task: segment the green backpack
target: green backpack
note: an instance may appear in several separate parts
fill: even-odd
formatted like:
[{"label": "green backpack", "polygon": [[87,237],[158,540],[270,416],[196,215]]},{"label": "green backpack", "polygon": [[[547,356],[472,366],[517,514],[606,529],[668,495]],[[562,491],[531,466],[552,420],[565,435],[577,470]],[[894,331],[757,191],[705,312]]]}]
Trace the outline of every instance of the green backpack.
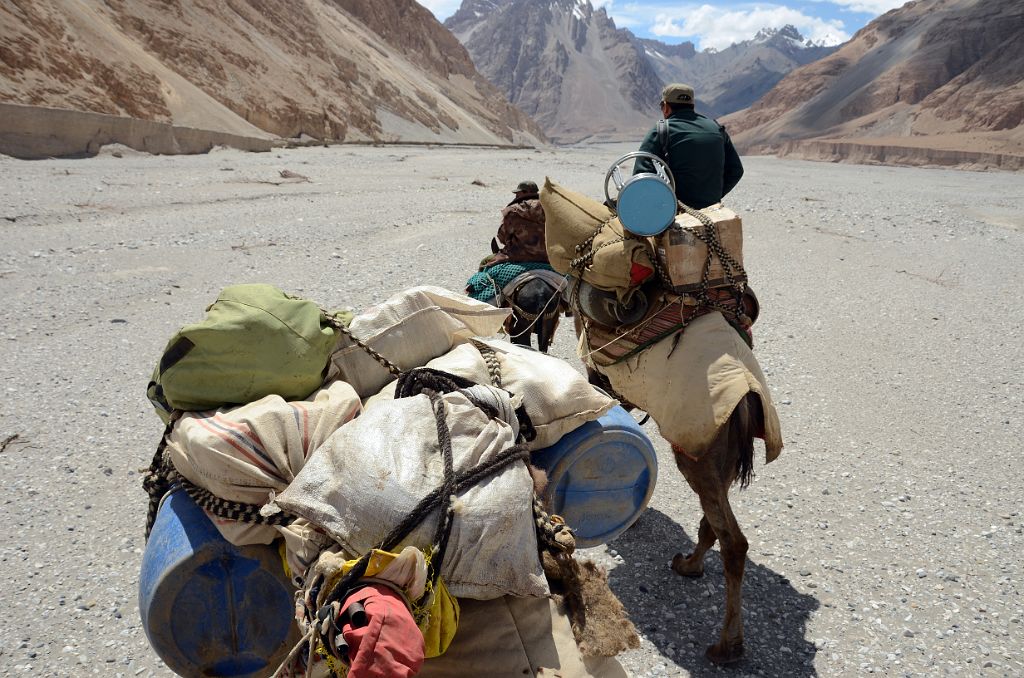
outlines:
[{"label": "green backpack", "polygon": [[164,423],[168,422],[173,410],[198,411],[214,409],[226,405],[249,403],[271,394],[276,394],[287,400],[301,400],[321,386],[329,363],[329,358],[338,341],[338,325],[347,326],[353,315],[348,312],[337,312],[329,315],[314,302],[291,296],[268,284],[241,284],[225,288],[214,303],[208,307],[203,321],[180,328],[167,345],[147,389],[147,395]]}]

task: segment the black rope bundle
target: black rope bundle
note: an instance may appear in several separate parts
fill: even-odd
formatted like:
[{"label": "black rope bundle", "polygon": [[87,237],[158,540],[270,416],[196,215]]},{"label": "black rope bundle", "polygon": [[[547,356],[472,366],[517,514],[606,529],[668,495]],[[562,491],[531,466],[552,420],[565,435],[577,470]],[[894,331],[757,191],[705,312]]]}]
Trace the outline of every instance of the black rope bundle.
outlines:
[{"label": "black rope bundle", "polygon": [[150,465],[143,477],[143,487],[148,496],[148,506],[145,533],[145,539],[148,540],[158,512],[161,500],[171,487],[171,483],[168,477],[165,458],[164,454],[169,436],[175,424],[181,415],[181,411],[176,410],[172,412]]}]

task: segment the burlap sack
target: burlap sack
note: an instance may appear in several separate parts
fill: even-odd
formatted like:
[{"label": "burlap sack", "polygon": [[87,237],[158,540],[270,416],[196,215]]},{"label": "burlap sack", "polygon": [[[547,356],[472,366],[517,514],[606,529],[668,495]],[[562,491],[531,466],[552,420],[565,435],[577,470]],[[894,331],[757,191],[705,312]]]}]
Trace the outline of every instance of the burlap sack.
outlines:
[{"label": "burlap sack", "polygon": [[[532,451],[551,446],[566,434],[589,421],[595,420],[612,408],[617,402],[595,388],[569,364],[557,358],[501,340],[477,338],[473,341],[484,345],[494,352],[498,363],[502,388],[521,398],[538,436],[529,444]],[[457,346],[446,354],[428,362],[426,366],[463,377],[482,384],[491,384],[491,376],[486,361],[478,348],[471,343]],[[394,399],[394,383],[387,386],[377,395],[366,401],[366,408],[370,409],[376,402]]]},{"label": "burlap sack", "polygon": [[[443,484],[443,467],[434,412],[426,394],[395,400],[380,400],[354,421],[338,430],[322,445],[276,502],[278,506],[322,528],[349,553],[362,554],[380,545],[384,538],[412,512],[418,501]],[[539,558],[532,510],[533,482],[525,464],[518,461],[458,495],[453,526],[441,573],[451,593],[459,597],[489,599],[504,595],[543,596],[549,592]],[[442,396],[456,473],[491,460],[515,443],[514,429],[504,421],[489,418],[458,391]],[[436,509],[430,512],[415,530],[393,550],[409,545],[422,549],[430,547],[440,514]]]},{"label": "burlap sack", "polygon": [[[403,370],[424,365],[428,360],[447,353],[453,346],[463,343],[473,336],[491,336],[500,332],[510,311],[432,286],[420,286],[401,292],[382,304],[373,307],[355,316],[349,328],[354,335]],[[351,384],[361,398],[370,397],[394,377],[365,351],[343,336],[331,358],[332,365],[327,380],[340,379]]]},{"label": "burlap sack", "polygon": [[[276,492],[282,492],[299,473],[311,453],[341,426],[355,417],[361,410],[360,401],[351,387],[343,382],[336,382],[316,392],[308,400],[287,402],[279,396],[268,396],[245,406],[185,414],[176,424],[169,437],[167,449],[175,469],[188,480],[225,500],[258,505],[266,504]],[[285,537],[290,565],[295,574],[301,574],[327,541],[301,520],[284,528],[211,518],[225,539],[236,545],[272,542],[278,535]]]},{"label": "burlap sack", "polygon": [[[620,299],[627,300],[635,288],[655,270],[652,262],[653,248],[649,240],[628,235],[610,209],[601,202],[567,189],[547,178],[539,195],[545,211],[545,228],[546,246],[550,263],[558,273],[580,276],[587,282],[601,289],[615,292]],[[592,260],[580,270],[574,270],[569,262],[589,252],[593,253]]]},{"label": "burlap sack", "polygon": [[652,417],[663,437],[693,457],[698,457],[706,451],[741,399],[751,391],[759,395],[764,415],[766,463],[775,460],[783,446],[780,424],[766,380],[752,351],[720,313],[712,312],[694,319],[683,331],[663,339],[619,363],[610,365],[595,365],[582,339],[579,348],[581,358],[608,378],[613,389]]}]

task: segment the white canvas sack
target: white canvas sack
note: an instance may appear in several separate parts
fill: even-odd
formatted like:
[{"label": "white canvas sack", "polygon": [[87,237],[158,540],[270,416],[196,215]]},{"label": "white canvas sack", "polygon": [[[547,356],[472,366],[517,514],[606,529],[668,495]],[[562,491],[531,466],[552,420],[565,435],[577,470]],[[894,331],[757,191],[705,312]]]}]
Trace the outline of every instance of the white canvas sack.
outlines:
[{"label": "white canvas sack", "polygon": [[[506,318],[511,312],[435,286],[420,286],[401,292],[385,302],[356,315],[348,328],[351,333],[404,371],[422,365],[475,336],[491,336],[501,332]],[[343,335],[332,357],[328,380],[339,379],[350,383],[361,398],[369,398],[395,377],[364,350]]]},{"label": "white canvas sack", "polygon": [[[321,527],[350,554],[363,554],[377,546],[410,513],[421,499],[443,484],[443,464],[434,412],[429,397],[421,395],[395,400],[380,400],[357,419],[337,431],[315,453],[289,487],[277,497],[276,505]],[[452,530],[441,573],[452,595],[485,600],[504,596],[543,596],[549,593],[539,558],[532,507],[533,482],[525,463],[518,461],[456,496]],[[455,472],[466,470],[493,459],[515,443],[515,431],[507,422],[490,418],[460,392],[442,395],[450,434]],[[437,508],[393,551],[410,544],[424,550],[430,546],[440,517]]]},{"label": "white canvas sack", "polygon": [[[598,419],[618,402],[595,388],[574,368],[563,360],[503,340],[474,338],[473,342],[459,345],[444,355],[428,362],[426,366],[484,384],[491,384],[491,377],[485,359],[474,343],[482,344],[494,352],[500,369],[501,388],[520,398],[537,432],[537,437],[529,444],[531,451],[551,446],[566,434],[587,422]],[[387,385],[379,394],[366,401],[367,410],[376,402],[393,398],[395,383]]]}]

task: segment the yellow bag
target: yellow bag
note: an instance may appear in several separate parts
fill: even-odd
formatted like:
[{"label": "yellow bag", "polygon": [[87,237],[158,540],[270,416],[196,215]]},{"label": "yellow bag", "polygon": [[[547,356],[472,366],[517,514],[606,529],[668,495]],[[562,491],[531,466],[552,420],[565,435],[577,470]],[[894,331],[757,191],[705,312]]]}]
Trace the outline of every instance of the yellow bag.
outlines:
[{"label": "yellow bag", "polygon": [[607,206],[596,200],[569,190],[547,178],[539,196],[545,212],[545,234],[547,253],[552,267],[560,273],[579,277],[599,289],[615,292],[619,299],[625,301],[639,285],[654,273],[653,248],[649,240],[626,233],[619,221]]}]

